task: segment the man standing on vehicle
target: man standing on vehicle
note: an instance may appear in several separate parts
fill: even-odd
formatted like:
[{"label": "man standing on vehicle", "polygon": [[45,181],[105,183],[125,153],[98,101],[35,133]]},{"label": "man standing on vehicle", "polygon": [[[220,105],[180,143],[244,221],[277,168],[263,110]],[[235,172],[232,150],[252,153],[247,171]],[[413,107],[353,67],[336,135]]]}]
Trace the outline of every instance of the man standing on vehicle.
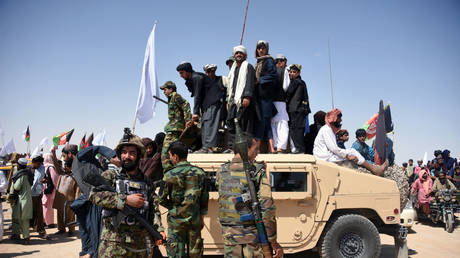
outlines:
[{"label": "man standing on vehicle", "polygon": [[228,79],[227,96],[228,100],[227,105],[228,114],[227,117],[228,139],[228,143],[229,151],[233,148],[233,144],[235,135],[235,124],[234,119],[237,118],[242,129],[246,135],[252,135],[255,123],[258,116],[256,110],[257,101],[256,101],[254,92],[256,79],[254,67],[246,61],[247,56],[247,52],[245,47],[241,45],[234,47],[233,52],[235,59],[235,61],[229,73]]},{"label": "man standing on vehicle", "polygon": [[204,225],[204,217],[207,213],[209,196],[206,184],[206,175],[202,169],[191,165],[187,160],[188,149],[186,145],[179,141],[171,143],[168,150],[171,162],[175,166],[164,174],[163,178],[164,182],[164,188],[160,190],[160,204],[168,209],[168,244],[167,248],[168,256],[173,258],[178,257],[202,257],[203,253],[203,240],[201,237],[201,231]]},{"label": "man standing on vehicle", "polygon": [[300,75],[302,66],[298,64],[292,64],[289,68],[289,75],[290,81],[289,86],[286,93],[287,99],[287,109],[289,116],[289,129],[291,141],[291,149],[292,153],[305,153],[304,134],[306,122],[306,116],[311,112],[309,100],[306,83],[302,79]]},{"label": "man standing on vehicle", "polygon": [[[106,170],[101,174],[107,182],[111,183],[113,188],[116,188],[117,192],[103,191],[97,191],[92,187],[89,198],[91,202],[103,208],[103,225],[98,253],[99,258],[128,257],[145,257],[152,246],[147,246],[146,240],[149,234],[146,228],[139,223],[136,219],[121,214],[115,210],[122,210],[127,206],[136,208],[136,212],[154,226],[160,233],[165,238],[162,228],[157,196],[149,187],[148,181],[138,167],[140,158],[144,156],[145,152],[145,148],[141,140],[138,136],[133,135],[127,130],[123,138],[115,149],[121,166],[121,172],[110,169]],[[158,245],[162,241],[157,241]]]},{"label": "man standing on vehicle", "polygon": [[169,144],[175,141],[179,140],[181,133],[185,130],[187,121],[191,121],[192,117],[190,108],[190,104],[180,95],[176,91],[176,87],[175,83],[171,81],[167,81],[165,84],[160,87],[164,92],[165,95],[168,99],[168,116],[169,120],[167,124],[164,129],[166,135],[163,142],[163,146],[161,152],[161,161],[162,159],[163,173],[170,169],[172,165],[170,161],[168,152]]},{"label": "man standing on vehicle", "polygon": [[286,91],[289,85],[290,80],[288,75],[288,71],[286,68],[287,59],[284,55],[278,54],[276,57],[275,61],[277,73],[278,78],[274,96],[273,103],[276,107],[277,113],[271,120],[271,130],[272,128],[273,139],[270,143],[272,149],[274,149],[277,153],[284,152],[287,150],[288,141],[289,137],[289,116],[287,112],[286,105]]},{"label": "man standing on vehicle", "polygon": [[[218,205],[219,207],[218,216],[223,232],[225,258],[236,257],[263,257],[263,251],[259,241],[258,231],[255,226],[255,221],[253,220],[242,222],[239,217],[252,213],[251,205],[235,203],[236,198],[241,197],[245,193],[249,193],[248,184],[243,166],[243,161],[240,155],[235,149],[235,154],[232,160],[222,165],[221,169],[217,171],[216,180],[219,193]],[[269,181],[265,171],[264,164],[253,162],[258,153],[258,149],[255,143],[248,151],[249,160],[255,167],[256,188],[262,214],[262,218],[270,245],[275,253],[274,257],[283,257],[283,250],[276,240],[277,238],[276,215],[276,208],[271,194],[271,190]]]}]

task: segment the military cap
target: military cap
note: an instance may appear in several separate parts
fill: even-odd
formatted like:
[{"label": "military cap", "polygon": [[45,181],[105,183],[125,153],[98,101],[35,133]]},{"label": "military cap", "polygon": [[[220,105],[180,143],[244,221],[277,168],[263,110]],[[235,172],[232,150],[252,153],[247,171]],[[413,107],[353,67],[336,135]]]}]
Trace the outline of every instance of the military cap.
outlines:
[{"label": "military cap", "polygon": [[27,166],[28,162],[29,161],[25,158],[21,158],[18,160],[18,164],[20,165]]},{"label": "military cap", "polygon": [[168,81],[164,83],[164,84],[159,88],[163,90],[163,89],[167,88],[171,88],[176,89],[176,87],[175,83],[171,81]]},{"label": "military cap", "polygon": [[234,56],[231,56],[226,60],[226,64],[227,66],[229,62],[235,62],[235,60]]},{"label": "military cap", "polygon": [[301,71],[302,66],[299,64],[292,64],[290,65],[288,70],[294,69],[298,71]]},{"label": "military cap", "polygon": [[121,154],[121,151],[124,146],[134,146],[138,149],[140,156],[140,158],[144,158],[145,156],[146,149],[140,137],[136,136],[137,135],[132,135],[128,140],[124,138],[122,138],[117,146],[116,145],[115,152],[116,152],[118,157],[120,158]]}]

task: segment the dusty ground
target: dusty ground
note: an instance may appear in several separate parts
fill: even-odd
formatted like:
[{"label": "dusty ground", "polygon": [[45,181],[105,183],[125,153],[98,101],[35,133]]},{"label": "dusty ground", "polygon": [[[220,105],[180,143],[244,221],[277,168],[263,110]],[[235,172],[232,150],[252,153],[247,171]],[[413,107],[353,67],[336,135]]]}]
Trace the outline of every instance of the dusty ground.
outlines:
[{"label": "dusty ground", "polygon": [[[53,240],[43,240],[39,238],[35,232],[31,232],[31,245],[27,246],[15,243],[8,239],[11,231],[8,228],[11,223],[11,219],[9,205],[4,203],[5,227],[5,234],[3,242],[0,245],[0,257],[47,257],[77,257],[81,247],[81,243],[78,235],[70,238],[66,235],[61,235],[53,236],[57,229],[47,229],[47,233],[52,235]],[[453,233],[446,233],[441,225],[435,226],[429,223],[419,223],[414,225],[408,237],[409,255],[414,258],[431,257],[447,258],[454,257],[460,257],[460,227],[458,227],[459,222],[457,219],[456,224],[456,228]],[[394,251],[393,238],[386,235],[381,235],[382,249],[382,258],[390,257],[394,257]],[[318,257],[316,253],[307,252],[296,255],[286,255],[286,257]]]}]

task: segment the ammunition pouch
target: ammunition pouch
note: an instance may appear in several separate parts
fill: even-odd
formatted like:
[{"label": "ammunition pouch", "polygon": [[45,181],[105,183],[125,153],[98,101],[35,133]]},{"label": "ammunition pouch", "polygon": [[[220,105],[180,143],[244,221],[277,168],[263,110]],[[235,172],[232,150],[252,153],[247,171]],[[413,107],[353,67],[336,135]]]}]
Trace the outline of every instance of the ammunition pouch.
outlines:
[{"label": "ammunition pouch", "polygon": [[252,212],[248,212],[248,210],[250,211],[251,209],[250,204],[251,198],[250,194],[246,192],[239,196],[233,199],[234,205],[235,205],[235,209],[240,216],[240,221],[243,222],[254,222],[255,218],[254,219],[254,215]]},{"label": "ammunition pouch", "polygon": [[[142,181],[136,181],[120,178],[115,181],[116,188],[116,192],[120,194],[128,195],[133,194],[142,194],[145,200],[144,205],[140,208],[132,208],[138,215],[147,220],[148,220],[149,216],[149,189],[148,184]],[[102,209],[102,218],[112,217],[112,222],[115,227],[117,227],[121,224],[134,225],[139,223],[136,219],[134,215],[127,215],[123,212],[119,210],[113,209]]]}]

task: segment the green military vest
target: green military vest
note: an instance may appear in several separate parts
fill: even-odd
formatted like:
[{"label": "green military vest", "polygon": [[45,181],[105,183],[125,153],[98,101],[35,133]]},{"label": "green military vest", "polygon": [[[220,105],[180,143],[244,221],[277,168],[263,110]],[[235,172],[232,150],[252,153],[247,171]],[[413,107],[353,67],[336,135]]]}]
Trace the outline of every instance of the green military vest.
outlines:
[{"label": "green military vest", "polygon": [[[232,226],[233,225],[254,225],[254,221],[240,222],[240,216],[251,213],[250,202],[246,206],[240,203],[235,206],[237,197],[239,197],[244,193],[249,193],[248,183],[242,163],[235,170],[234,166],[232,172],[230,169],[231,162],[228,162],[223,165],[219,175],[218,188],[219,195],[218,204],[219,209],[218,214],[219,220],[222,225]],[[259,172],[264,168],[263,164],[255,164],[256,168],[256,181],[255,186],[257,192],[259,189],[259,185],[262,174],[264,174]]]}]

